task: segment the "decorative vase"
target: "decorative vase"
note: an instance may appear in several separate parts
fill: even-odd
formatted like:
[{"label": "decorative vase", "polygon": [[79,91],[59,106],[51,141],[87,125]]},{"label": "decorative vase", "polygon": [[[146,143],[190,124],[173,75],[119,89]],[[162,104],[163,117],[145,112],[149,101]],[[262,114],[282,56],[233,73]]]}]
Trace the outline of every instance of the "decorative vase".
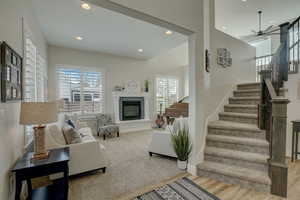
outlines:
[{"label": "decorative vase", "polygon": [[187,168],[187,161],[183,161],[177,160],[177,167],[181,170],[186,170]]}]

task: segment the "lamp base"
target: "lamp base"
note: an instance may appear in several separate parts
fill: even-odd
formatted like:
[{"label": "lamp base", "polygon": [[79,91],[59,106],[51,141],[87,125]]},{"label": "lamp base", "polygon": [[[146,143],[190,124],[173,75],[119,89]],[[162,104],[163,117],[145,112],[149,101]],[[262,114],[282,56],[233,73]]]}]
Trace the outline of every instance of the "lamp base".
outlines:
[{"label": "lamp base", "polygon": [[33,160],[38,160],[45,159],[49,157],[49,151],[46,151],[45,144],[45,130],[46,126],[43,126],[42,125],[34,127],[34,153],[32,157]]}]

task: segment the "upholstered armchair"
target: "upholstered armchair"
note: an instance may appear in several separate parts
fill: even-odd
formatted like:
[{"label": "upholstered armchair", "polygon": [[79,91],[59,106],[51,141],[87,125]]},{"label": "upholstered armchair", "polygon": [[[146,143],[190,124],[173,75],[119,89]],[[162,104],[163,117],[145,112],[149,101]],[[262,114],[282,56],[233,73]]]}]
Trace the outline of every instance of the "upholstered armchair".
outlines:
[{"label": "upholstered armchair", "polygon": [[98,136],[102,135],[103,136],[103,140],[105,140],[107,135],[114,134],[116,133],[118,138],[119,136],[119,126],[118,126],[114,123],[113,122],[112,118],[110,114],[100,114],[96,117],[98,117],[98,130],[97,134]]}]

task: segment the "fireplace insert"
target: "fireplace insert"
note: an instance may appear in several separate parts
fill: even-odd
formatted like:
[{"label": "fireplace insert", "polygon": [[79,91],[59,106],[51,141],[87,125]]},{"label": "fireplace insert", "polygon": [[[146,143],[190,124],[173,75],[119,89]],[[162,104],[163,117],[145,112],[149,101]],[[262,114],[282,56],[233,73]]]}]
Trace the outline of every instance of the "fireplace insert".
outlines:
[{"label": "fireplace insert", "polygon": [[144,119],[144,97],[121,97],[120,100],[120,121],[138,120],[143,119]]}]

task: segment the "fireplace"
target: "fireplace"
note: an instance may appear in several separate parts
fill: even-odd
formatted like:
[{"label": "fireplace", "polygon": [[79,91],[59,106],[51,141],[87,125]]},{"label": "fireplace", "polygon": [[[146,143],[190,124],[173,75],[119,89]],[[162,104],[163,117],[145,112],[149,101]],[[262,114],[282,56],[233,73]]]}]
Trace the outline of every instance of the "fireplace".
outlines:
[{"label": "fireplace", "polygon": [[139,120],[144,119],[145,117],[144,111],[145,109],[144,97],[120,97],[119,104],[120,111],[119,114],[120,121]]}]

